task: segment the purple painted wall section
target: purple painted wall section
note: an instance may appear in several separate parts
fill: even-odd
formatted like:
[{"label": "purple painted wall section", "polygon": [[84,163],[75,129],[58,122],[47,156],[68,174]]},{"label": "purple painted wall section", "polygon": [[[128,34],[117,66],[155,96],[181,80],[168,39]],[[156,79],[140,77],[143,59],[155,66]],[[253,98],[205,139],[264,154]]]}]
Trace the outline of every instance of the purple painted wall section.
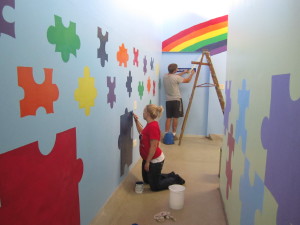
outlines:
[{"label": "purple painted wall section", "polygon": [[288,74],[273,76],[272,79],[272,88],[270,114],[269,118],[265,117],[262,123],[261,134],[261,139],[264,147],[267,151],[267,156],[265,180],[265,184],[272,193],[278,204],[277,221],[277,225],[294,224],[300,224],[300,215],[299,211],[300,207],[300,178],[299,174],[300,156],[300,132],[299,128],[300,122],[300,99],[295,101],[291,100],[289,91],[290,81],[290,75]]}]

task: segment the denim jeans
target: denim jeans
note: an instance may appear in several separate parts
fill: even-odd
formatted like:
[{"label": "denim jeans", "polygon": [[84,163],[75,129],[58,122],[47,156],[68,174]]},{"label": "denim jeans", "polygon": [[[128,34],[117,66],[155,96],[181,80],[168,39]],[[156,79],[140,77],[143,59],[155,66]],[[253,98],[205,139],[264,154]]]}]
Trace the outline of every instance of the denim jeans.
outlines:
[{"label": "denim jeans", "polygon": [[146,170],[145,172],[144,166],[146,162],[146,160],[143,160],[142,165],[142,175],[144,183],[148,183],[149,184],[152,191],[158,191],[168,189],[169,185],[176,184],[177,181],[175,176],[174,172],[172,172],[168,174],[161,174],[162,169],[163,167],[164,161],[157,163],[150,163],[149,169],[148,173]]}]

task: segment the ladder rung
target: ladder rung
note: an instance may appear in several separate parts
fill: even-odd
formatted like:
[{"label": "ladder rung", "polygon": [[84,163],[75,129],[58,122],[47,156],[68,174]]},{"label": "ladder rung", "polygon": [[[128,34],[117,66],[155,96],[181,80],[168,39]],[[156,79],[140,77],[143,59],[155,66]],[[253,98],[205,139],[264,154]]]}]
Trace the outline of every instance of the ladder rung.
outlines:
[{"label": "ladder rung", "polygon": [[197,87],[214,87],[217,85],[209,83],[204,83],[196,86]]},{"label": "ladder rung", "polygon": [[192,61],[192,64],[205,65],[210,65],[210,63],[206,63],[194,61]]}]

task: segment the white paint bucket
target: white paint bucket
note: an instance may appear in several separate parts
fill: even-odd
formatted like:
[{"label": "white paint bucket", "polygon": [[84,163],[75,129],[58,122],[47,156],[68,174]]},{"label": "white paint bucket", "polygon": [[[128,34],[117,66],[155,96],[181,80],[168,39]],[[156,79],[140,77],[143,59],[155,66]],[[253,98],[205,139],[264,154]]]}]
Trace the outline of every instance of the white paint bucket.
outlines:
[{"label": "white paint bucket", "polygon": [[185,187],[183,185],[173,184],[175,185],[170,185],[169,188],[170,192],[169,203],[170,208],[173,209],[178,210],[183,208],[184,202],[184,195]]},{"label": "white paint bucket", "polygon": [[144,185],[143,181],[137,181],[135,185],[135,192],[139,194],[143,193]]}]

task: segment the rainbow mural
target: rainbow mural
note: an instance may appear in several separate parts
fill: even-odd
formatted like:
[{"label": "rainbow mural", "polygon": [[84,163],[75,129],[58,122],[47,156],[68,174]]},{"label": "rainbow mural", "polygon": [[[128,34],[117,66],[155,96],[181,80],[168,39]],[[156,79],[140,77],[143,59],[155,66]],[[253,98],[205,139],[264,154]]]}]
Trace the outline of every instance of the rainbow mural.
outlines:
[{"label": "rainbow mural", "polygon": [[223,52],[227,50],[228,21],[228,14],[196,25],[182,31],[163,41],[162,46],[162,52],[193,52],[201,51],[206,48],[212,56],[213,55]]}]

